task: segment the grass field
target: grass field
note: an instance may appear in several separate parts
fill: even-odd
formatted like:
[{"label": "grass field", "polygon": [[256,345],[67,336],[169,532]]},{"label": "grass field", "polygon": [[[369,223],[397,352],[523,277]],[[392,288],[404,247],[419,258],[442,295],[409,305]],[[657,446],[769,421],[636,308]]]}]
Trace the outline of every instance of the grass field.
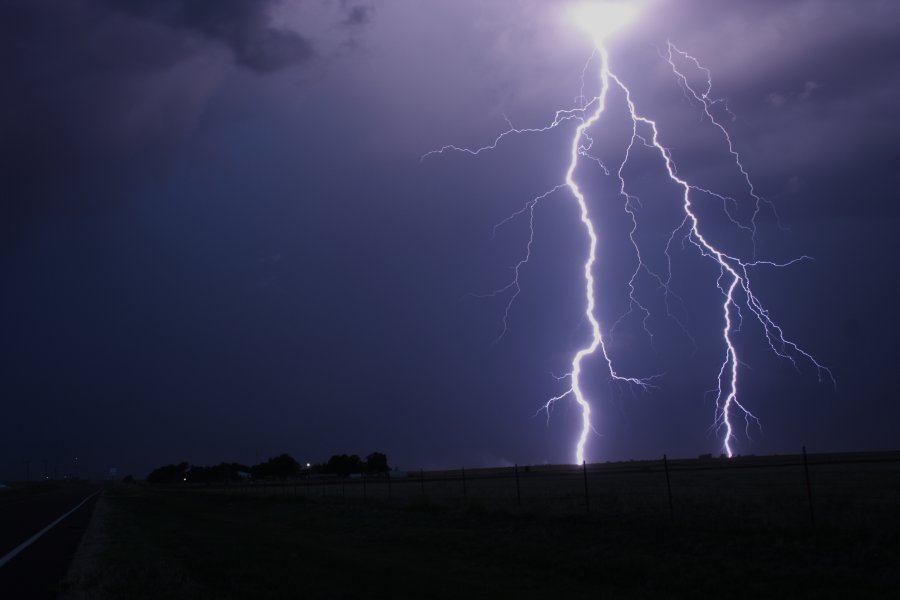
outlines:
[{"label": "grass field", "polygon": [[441,502],[433,488],[430,499],[395,500],[389,505],[370,497],[336,502],[334,498],[284,494],[267,497],[119,485],[107,490],[86,543],[87,547],[70,574],[65,598],[458,598],[462,597],[569,598],[771,597],[894,598],[900,582],[900,529],[897,464],[819,471],[817,497],[821,515],[815,529],[805,517],[805,486],[792,501],[777,503],[783,492],[777,472],[710,473],[699,471],[680,480],[674,520],[659,502],[636,507],[599,498],[597,512],[548,512],[535,503],[502,507],[481,501]]},{"label": "grass field", "polygon": [[739,457],[732,459],[672,460],[666,469],[662,461],[600,463],[585,466],[555,465],[409,473],[401,477],[344,478],[328,477],[250,484],[180,486],[176,489],[261,497],[270,496],[306,497],[314,501],[347,503],[380,502],[399,506],[424,500],[451,509],[460,509],[475,504],[488,509],[513,509],[544,515],[579,514],[588,510],[600,517],[636,516],[643,518],[671,517],[684,524],[688,522],[771,526],[805,529],[814,521],[831,528],[877,531],[889,523],[898,526],[900,499],[900,453],[859,453],[809,456],[809,488],[802,456]]}]

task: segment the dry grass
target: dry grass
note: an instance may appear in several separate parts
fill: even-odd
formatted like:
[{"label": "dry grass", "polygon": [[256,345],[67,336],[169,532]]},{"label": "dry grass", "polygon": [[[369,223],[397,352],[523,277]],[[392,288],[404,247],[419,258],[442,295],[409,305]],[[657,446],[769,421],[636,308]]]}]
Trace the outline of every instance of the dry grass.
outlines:
[{"label": "dry grass", "polygon": [[[805,524],[789,527],[759,519],[741,519],[742,505],[703,515],[690,512],[686,503],[679,506],[684,517],[672,524],[665,511],[624,510],[620,513],[549,515],[530,507],[499,509],[493,503],[470,502],[467,507],[421,499],[391,506],[284,496],[268,498],[166,491],[139,486],[121,486],[106,493],[69,580],[66,598],[343,598],[376,597],[411,598],[511,597],[523,598],[576,597],[624,598],[721,597],[892,597],[900,583],[896,562],[900,552],[896,517],[877,530],[852,524],[812,530]],[[773,511],[764,489],[756,497]]]}]

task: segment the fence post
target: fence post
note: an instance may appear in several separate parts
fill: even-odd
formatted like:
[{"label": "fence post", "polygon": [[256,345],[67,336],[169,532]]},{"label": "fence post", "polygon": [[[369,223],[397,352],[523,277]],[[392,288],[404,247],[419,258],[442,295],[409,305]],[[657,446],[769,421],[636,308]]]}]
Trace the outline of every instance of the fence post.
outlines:
[{"label": "fence post", "polygon": [[590,513],[590,503],[589,494],[588,481],[586,467],[586,461],[583,461],[583,476],[584,486],[585,502],[586,512]]},{"label": "fence post", "polygon": [[812,528],[816,527],[810,480],[807,456],[805,444],[802,448],[803,463],[805,474],[805,479],[809,506],[810,520]]},{"label": "fence post", "polygon": [[467,503],[467,488],[466,473],[464,468],[462,468],[461,471],[462,481],[463,495],[464,503]]},{"label": "fence post", "polygon": [[666,454],[663,455],[663,460],[666,479],[668,499],[668,505],[671,519],[674,519],[674,515],[672,493],[670,481],[669,468]]},{"label": "fence post", "polygon": [[519,474],[517,464],[515,464],[514,467],[515,480],[516,484],[517,500],[517,505],[521,507],[521,500],[520,485]]},{"label": "fence post", "polygon": [[342,489],[342,497],[345,502],[346,502],[346,482],[344,478],[343,477],[341,481]]},{"label": "fence post", "polygon": [[425,496],[424,475],[423,469],[420,469],[420,484],[422,497],[424,500]]},{"label": "fence post", "polygon": [[388,470],[387,477],[388,495],[388,499],[389,503],[391,502],[392,498],[392,493],[391,474]]},{"label": "fence post", "polygon": [[367,488],[366,477],[365,473],[362,474],[363,496],[363,503],[365,504],[367,501]]}]

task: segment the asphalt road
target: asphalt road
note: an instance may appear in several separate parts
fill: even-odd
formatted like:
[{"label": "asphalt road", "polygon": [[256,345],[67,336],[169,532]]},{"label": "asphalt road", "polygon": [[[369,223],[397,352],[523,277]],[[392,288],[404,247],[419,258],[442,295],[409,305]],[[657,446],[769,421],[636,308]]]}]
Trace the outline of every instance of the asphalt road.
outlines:
[{"label": "asphalt road", "polygon": [[[80,507],[50,529],[0,568],[0,598],[23,600],[56,598],[59,584],[66,572],[91,516],[97,496],[95,495]],[[52,483],[32,485],[0,493],[0,561],[21,544],[42,530],[100,489],[96,484],[77,482],[62,484]]]}]

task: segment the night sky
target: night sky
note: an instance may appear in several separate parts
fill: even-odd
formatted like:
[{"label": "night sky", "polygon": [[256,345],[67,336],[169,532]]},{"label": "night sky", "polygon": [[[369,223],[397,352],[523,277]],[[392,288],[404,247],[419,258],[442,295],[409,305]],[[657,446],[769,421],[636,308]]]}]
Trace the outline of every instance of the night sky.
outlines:
[{"label": "night sky", "polygon": [[[507,297],[475,298],[505,285],[528,240],[527,220],[517,219],[492,234],[492,226],[563,179],[575,122],[545,134],[508,137],[492,153],[419,157],[446,144],[481,147],[508,126],[545,126],[557,108],[572,108],[593,41],[567,17],[567,2],[396,1],[4,0],[0,2],[0,202],[2,417],[0,421],[0,479],[20,479],[30,458],[32,478],[48,469],[68,474],[77,455],[82,476],[102,477],[110,467],[139,476],[166,462],[256,462],[282,452],[316,463],[336,453],[386,452],[392,464],[409,469],[571,462],[581,414],[568,398],[547,415],[536,413],[547,398],[566,389],[558,379],[587,340],[582,269],[588,242],[573,198],[562,191],[536,206],[533,245],[505,336],[498,341]],[[836,388],[803,361],[797,370],[767,350],[760,329],[747,319],[736,339],[742,353],[742,400],[763,423],[735,443],[741,454],[898,449],[900,409],[896,392],[900,145],[900,4],[891,0],[724,1],[646,2],[637,20],[610,40],[611,66],[630,87],[642,111],[656,120],[683,176],[748,201],[721,138],[686,99],[659,51],[670,40],[702,61],[737,119],[725,121],[758,191],[776,206],[783,229],[768,208],[759,217],[759,257],[782,261],[808,254],[816,261],[754,273],[756,290],[786,334],[834,371]],[[721,304],[713,263],[675,244],[672,281],[695,344],[668,318],[653,287],[646,285],[653,345],[634,316],[609,329],[627,307],[627,281],[636,261],[627,237],[630,224],[614,179],[587,161],[577,170],[598,228],[597,311],[615,368],[632,376],[660,375],[649,392],[609,384],[602,363],[588,361],[584,382],[593,401],[596,432],[587,444],[590,462],[720,453],[721,437],[712,430],[715,378],[723,357]],[[663,178],[659,160],[646,150],[627,170],[643,202],[639,234],[649,265],[664,270],[665,233],[677,224],[678,194]],[[604,123],[594,132],[597,154],[617,166],[629,128],[620,98],[613,95]],[[707,200],[708,234],[740,254],[750,249]],[[596,74],[587,73],[588,95],[596,94]]]}]

